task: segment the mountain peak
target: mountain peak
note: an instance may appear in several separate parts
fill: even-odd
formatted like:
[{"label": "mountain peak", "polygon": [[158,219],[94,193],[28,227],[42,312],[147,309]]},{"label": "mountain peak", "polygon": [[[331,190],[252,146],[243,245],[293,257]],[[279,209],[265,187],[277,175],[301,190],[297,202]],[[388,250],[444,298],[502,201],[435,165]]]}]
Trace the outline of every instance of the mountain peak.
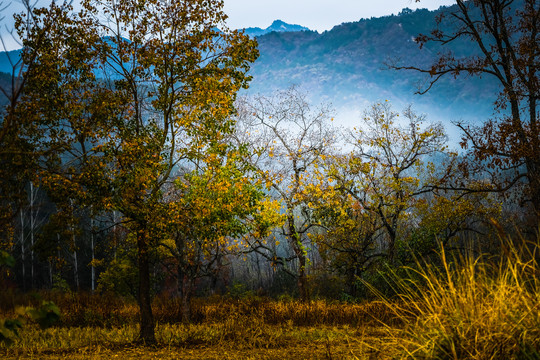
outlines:
[{"label": "mountain peak", "polygon": [[272,32],[290,32],[305,31],[309,31],[309,28],[294,24],[289,24],[279,19],[273,21],[271,25],[265,29],[257,27],[252,27],[244,29],[245,33],[253,37],[260,36]]},{"label": "mountain peak", "polygon": [[286,28],[289,26],[299,26],[297,25],[293,25],[287,24],[287,23],[283,21],[278,19],[279,20],[274,20],[270,26],[266,29],[275,28]]}]

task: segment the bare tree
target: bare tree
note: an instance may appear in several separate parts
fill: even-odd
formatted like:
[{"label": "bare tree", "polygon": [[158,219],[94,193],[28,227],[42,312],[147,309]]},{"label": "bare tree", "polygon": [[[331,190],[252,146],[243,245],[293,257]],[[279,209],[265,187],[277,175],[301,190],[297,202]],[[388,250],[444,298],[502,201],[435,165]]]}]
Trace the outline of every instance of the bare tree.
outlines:
[{"label": "bare tree", "polygon": [[286,268],[287,262],[294,260],[299,263],[296,273],[289,269],[289,273],[297,278],[298,289],[302,299],[307,300],[309,295],[306,273],[308,262],[308,231],[316,225],[311,219],[310,210],[305,199],[306,188],[312,181],[313,169],[323,156],[331,151],[336,141],[336,133],[330,125],[331,113],[329,106],[323,106],[314,109],[307,100],[307,95],[294,87],[277,92],[271,97],[259,96],[249,99],[241,99],[238,104],[239,110],[239,129],[237,133],[240,141],[248,144],[251,156],[249,161],[260,173],[272,195],[281,201],[286,220],[280,232],[293,252],[293,256],[286,258],[277,257],[272,250],[260,241],[254,241],[252,246],[260,252]]},{"label": "bare tree", "polygon": [[457,185],[452,188],[467,191],[489,191],[506,192],[511,188],[520,188],[522,204],[531,203],[535,216],[536,230],[540,216],[540,128],[538,123],[540,32],[540,6],[537,0],[457,0],[455,10],[439,18],[438,27],[429,35],[421,35],[416,38],[421,47],[429,41],[447,45],[461,39],[469,40],[474,48],[476,55],[458,58],[450,51],[438,57],[430,67],[422,68],[411,66],[394,66],[398,69],[406,69],[418,71],[430,76],[427,86],[418,92],[422,94],[427,92],[443,77],[464,74],[472,76],[487,76],[495,78],[501,86],[501,91],[495,105],[498,115],[479,126],[468,125],[462,122],[457,124],[463,132],[462,147],[466,149],[476,158],[479,168],[471,168],[471,163],[463,163],[464,174],[473,171],[489,172],[492,178],[490,186],[480,189]]}]

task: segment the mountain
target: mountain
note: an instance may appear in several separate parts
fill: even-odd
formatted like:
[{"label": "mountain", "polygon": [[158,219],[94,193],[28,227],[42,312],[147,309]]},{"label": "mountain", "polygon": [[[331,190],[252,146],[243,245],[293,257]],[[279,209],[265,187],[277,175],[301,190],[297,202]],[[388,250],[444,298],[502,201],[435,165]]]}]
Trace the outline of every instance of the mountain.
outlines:
[{"label": "mountain", "polygon": [[[270,26],[265,29],[262,29],[258,27],[251,27],[243,29],[246,34],[252,37],[256,37],[273,32],[288,32],[311,31],[306,27],[300,25],[290,24],[286,23],[281,20],[275,20]],[[0,52],[0,72],[7,73],[12,73],[12,62],[18,61],[20,56],[21,50],[19,49],[6,52]]]},{"label": "mountain", "polygon": [[[294,32],[272,32],[258,37],[260,56],[251,69],[252,81],[246,94],[267,94],[276,89],[282,89],[295,84],[308,91],[313,102],[331,102],[338,111],[337,119],[343,120],[344,125],[354,125],[363,110],[372,102],[390,100],[398,111],[411,102],[419,112],[428,114],[428,118],[446,123],[457,120],[481,121],[492,115],[493,104],[499,91],[498,84],[489,78],[443,78],[425,95],[414,95],[419,83],[425,85],[426,77],[416,72],[391,70],[387,63],[397,63],[422,67],[429,67],[439,53],[449,50],[436,44],[426,44],[421,50],[414,40],[420,33],[427,34],[436,27],[436,19],[441,13],[452,9],[442,7],[436,11],[404,9],[400,14],[341,24],[321,34],[312,31]],[[450,49],[458,56],[473,55],[475,47],[469,42],[461,40],[453,42]],[[448,24],[446,31],[453,24]]]},{"label": "mountain", "polygon": [[244,29],[246,34],[252,37],[256,37],[273,32],[290,32],[309,31],[309,28],[298,25],[288,24],[280,20],[275,20],[270,26],[264,29],[257,27],[251,27]]},{"label": "mountain", "polygon": [[[11,76],[8,74],[0,72],[0,89],[7,89],[5,90],[11,89]],[[9,101],[5,94],[1,91],[0,92],[0,108],[7,105]]]}]

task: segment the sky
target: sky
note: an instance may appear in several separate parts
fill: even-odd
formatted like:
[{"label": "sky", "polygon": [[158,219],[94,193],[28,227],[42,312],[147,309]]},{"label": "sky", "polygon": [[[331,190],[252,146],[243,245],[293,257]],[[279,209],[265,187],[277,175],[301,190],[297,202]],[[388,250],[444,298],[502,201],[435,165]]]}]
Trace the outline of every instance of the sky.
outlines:
[{"label": "sky", "polygon": [[[421,8],[436,9],[442,5],[452,5],[455,0],[422,0],[418,3],[413,0],[224,0],[225,6],[224,10],[229,15],[228,24],[229,28],[234,29],[250,27],[257,27],[266,28],[275,20],[279,19],[291,24],[297,24],[322,32],[344,22],[358,21],[362,18],[378,17],[393,14],[398,14],[402,9],[407,7],[412,9]],[[6,28],[12,28],[12,14],[21,10],[20,1],[0,1],[0,3],[9,4],[7,8],[0,7],[1,12],[0,19],[0,33],[8,50],[19,47],[9,34]],[[42,0],[37,3],[43,5],[50,3],[50,1]]]},{"label": "sky", "polygon": [[225,0],[225,12],[229,15],[228,24],[230,28],[260,27],[264,28],[269,27],[273,20],[279,19],[291,24],[297,24],[322,32],[342,23],[357,21],[363,18],[378,17],[386,15],[397,14],[404,8],[414,9],[419,8],[437,9],[442,5],[449,5],[454,4],[455,0],[422,0],[418,3],[413,0]]}]

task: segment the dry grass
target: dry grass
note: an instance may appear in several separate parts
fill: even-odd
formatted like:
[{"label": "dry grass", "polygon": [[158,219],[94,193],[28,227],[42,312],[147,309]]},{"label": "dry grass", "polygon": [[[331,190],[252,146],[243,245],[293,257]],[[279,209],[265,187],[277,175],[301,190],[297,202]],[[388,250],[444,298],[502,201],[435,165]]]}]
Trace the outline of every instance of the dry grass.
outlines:
[{"label": "dry grass", "polygon": [[[519,247],[506,238],[503,244],[504,254],[497,260],[470,256],[452,257],[441,251],[440,266],[424,265],[411,270],[416,274],[408,278],[394,276],[392,280],[399,297],[363,304],[353,304],[323,301],[302,302],[294,301],[274,301],[257,297],[238,299],[219,297],[193,300],[193,324],[181,325],[179,300],[162,297],[155,298],[153,306],[158,325],[156,331],[157,347],[142,347],[133,343],[138,333],[137,323],[138,313],[136,304],[118,298],[85,294],[42,294],[43,299],[55,301],[63,311],[62,323],[56,327],[43,331],[32,325],[26,325],[12,346],[0,345],[0,358],[42,358],[107,359],[116,357],[124,359],[178,358],[183,359],[280,359],[284,358],[311,359],[540,359],[540,268],[538,262],[540,241]],[[0,317],[9,316],[14,304],[31,304],[34,300],[14,294],[2,293],[0,301],[3,311]]]},{"label": "dry grass", "polygon": [[393,318],[393,314],[384,302],[372,302],[361,304],[355,304],[318,300],[305,303],[300,301],[269,301],[258,298],[248,299],[236,301],[226,301],[194,302],[195,321],[203,323],[224,321],[232,314],[243,316],[255,316],[268,324],[277,325],[290,322],[296,326],[318,326],[322,325],[333,326],[345,325],[356,326],[368,324],[377,324],[381,321],[390,323]]},{"label": "dry grass", "polygon": [[248,319],[240,317],[235,320],[231,318],[222,323],[186,325],[158,325],[156,334],[159,345],[152,347],[144,347],[131,343],[138,331],[137,327],[130,325],[115,329],[94,328],[54,328],[42,331],[37,328],[28,328],[23,331],[20,338],[10,347],[0,347],[0,356],[4,358],[66,358],[104,358],[118,355],[124,358],[193,358],[260,358],[275,359],[279,358],[318,359],[362,359],[381,358],[382,353],[388,355],[394,351],[397,345],[383,328],[364,327],[354,328],[348,326],[338,327],[296,327],[289,323],[282,326],[264,324],[253,317]]},{"label": "dry grass", "polygon": [[[282,358],[313,359],[377,359],[380,354],[392,352],[396,345],[394,340],[385,332],[378,319],[389,319],[391,312],[383,303],[373,302],[361,305],[322,301],[304,303],[297,301],[274,301],[257,297],[238,299],[218,297],[207,299],[195,299],[193,305],[194,323],[185,325],[179,323],[179,301],[162,297],[156,298],[153,306],[158,325],[156,331],[158,346],[154,348],[141,347],[132,342],[138,336],[137,315],[137,305],[117,298],[107,298],[85,294],[42,294],[49,300],[56,301],[63,312],[61,325],[44,331],[29,324],[21,331],[21,337],[11,346],[0,345],[0,357],[15,358],[109,358],[118,355],[122,358],[186,358],[231,359],[242,358],[273,359]],[[34,301],[18,299],[30,305]]]},{"label": "dry grass", "polygon": [[[440,254],[442,267],[427,265],[415,270],[417,280],[394,278],[394,283],[400,295],[400,303],[408,306],[394,306],[395,315],[402,319],[405,325],[401,333],[395,333],[402,341],[402,358],[421,359],[473,359],[477,360],[514,359],[540,359],[540,268],[538,262],[540,242],[526,243],[520,247],[515,246],[509,239],[505,239],[503,245],[505,252],[499,260],[495,261],[481,257],[473,257],[470,253],[460,257],[448,258],[443,248]],[[396,305],[395,301],[386,300],[388,305]]]},{"label": "dry grass", "polygon": [[[376,324],[380,321],[391,322],[393,315],[384,302],[369,302],[362,304],[354,304],[321,300],[310,301],[306,303],[299,301],[278,301],[254,296],[241,299],[234,299],[226,297],[215,296],[210,298],[195,298],[192,303],[192,322],[196,324],[219,323],[225,322],[231,317],[254,317],[262,320],[265,324],[277,325],[289,322],[297,326],[314,326],[325,325],[332,326],[347,325],[354,326],[366,324]],[[69,293],[41,293],[40,298],[55,302],[63,312],[59,326],[70,327],[120,327],[127,324],[134,325],[138,324],[138,307],[136,303],[111,296]],[[174,324],[181,321],[181,299],[162,296],[154,299],[153,306],[154,317],[159,324]],[[4,303],[17,304],[27,306],[36,306],[41,302],[36,300],[32,296],[12,294]],[[0,317],[8,317],[14,314],[15,306],[4,306],[4,310],[0,313]]]}]

